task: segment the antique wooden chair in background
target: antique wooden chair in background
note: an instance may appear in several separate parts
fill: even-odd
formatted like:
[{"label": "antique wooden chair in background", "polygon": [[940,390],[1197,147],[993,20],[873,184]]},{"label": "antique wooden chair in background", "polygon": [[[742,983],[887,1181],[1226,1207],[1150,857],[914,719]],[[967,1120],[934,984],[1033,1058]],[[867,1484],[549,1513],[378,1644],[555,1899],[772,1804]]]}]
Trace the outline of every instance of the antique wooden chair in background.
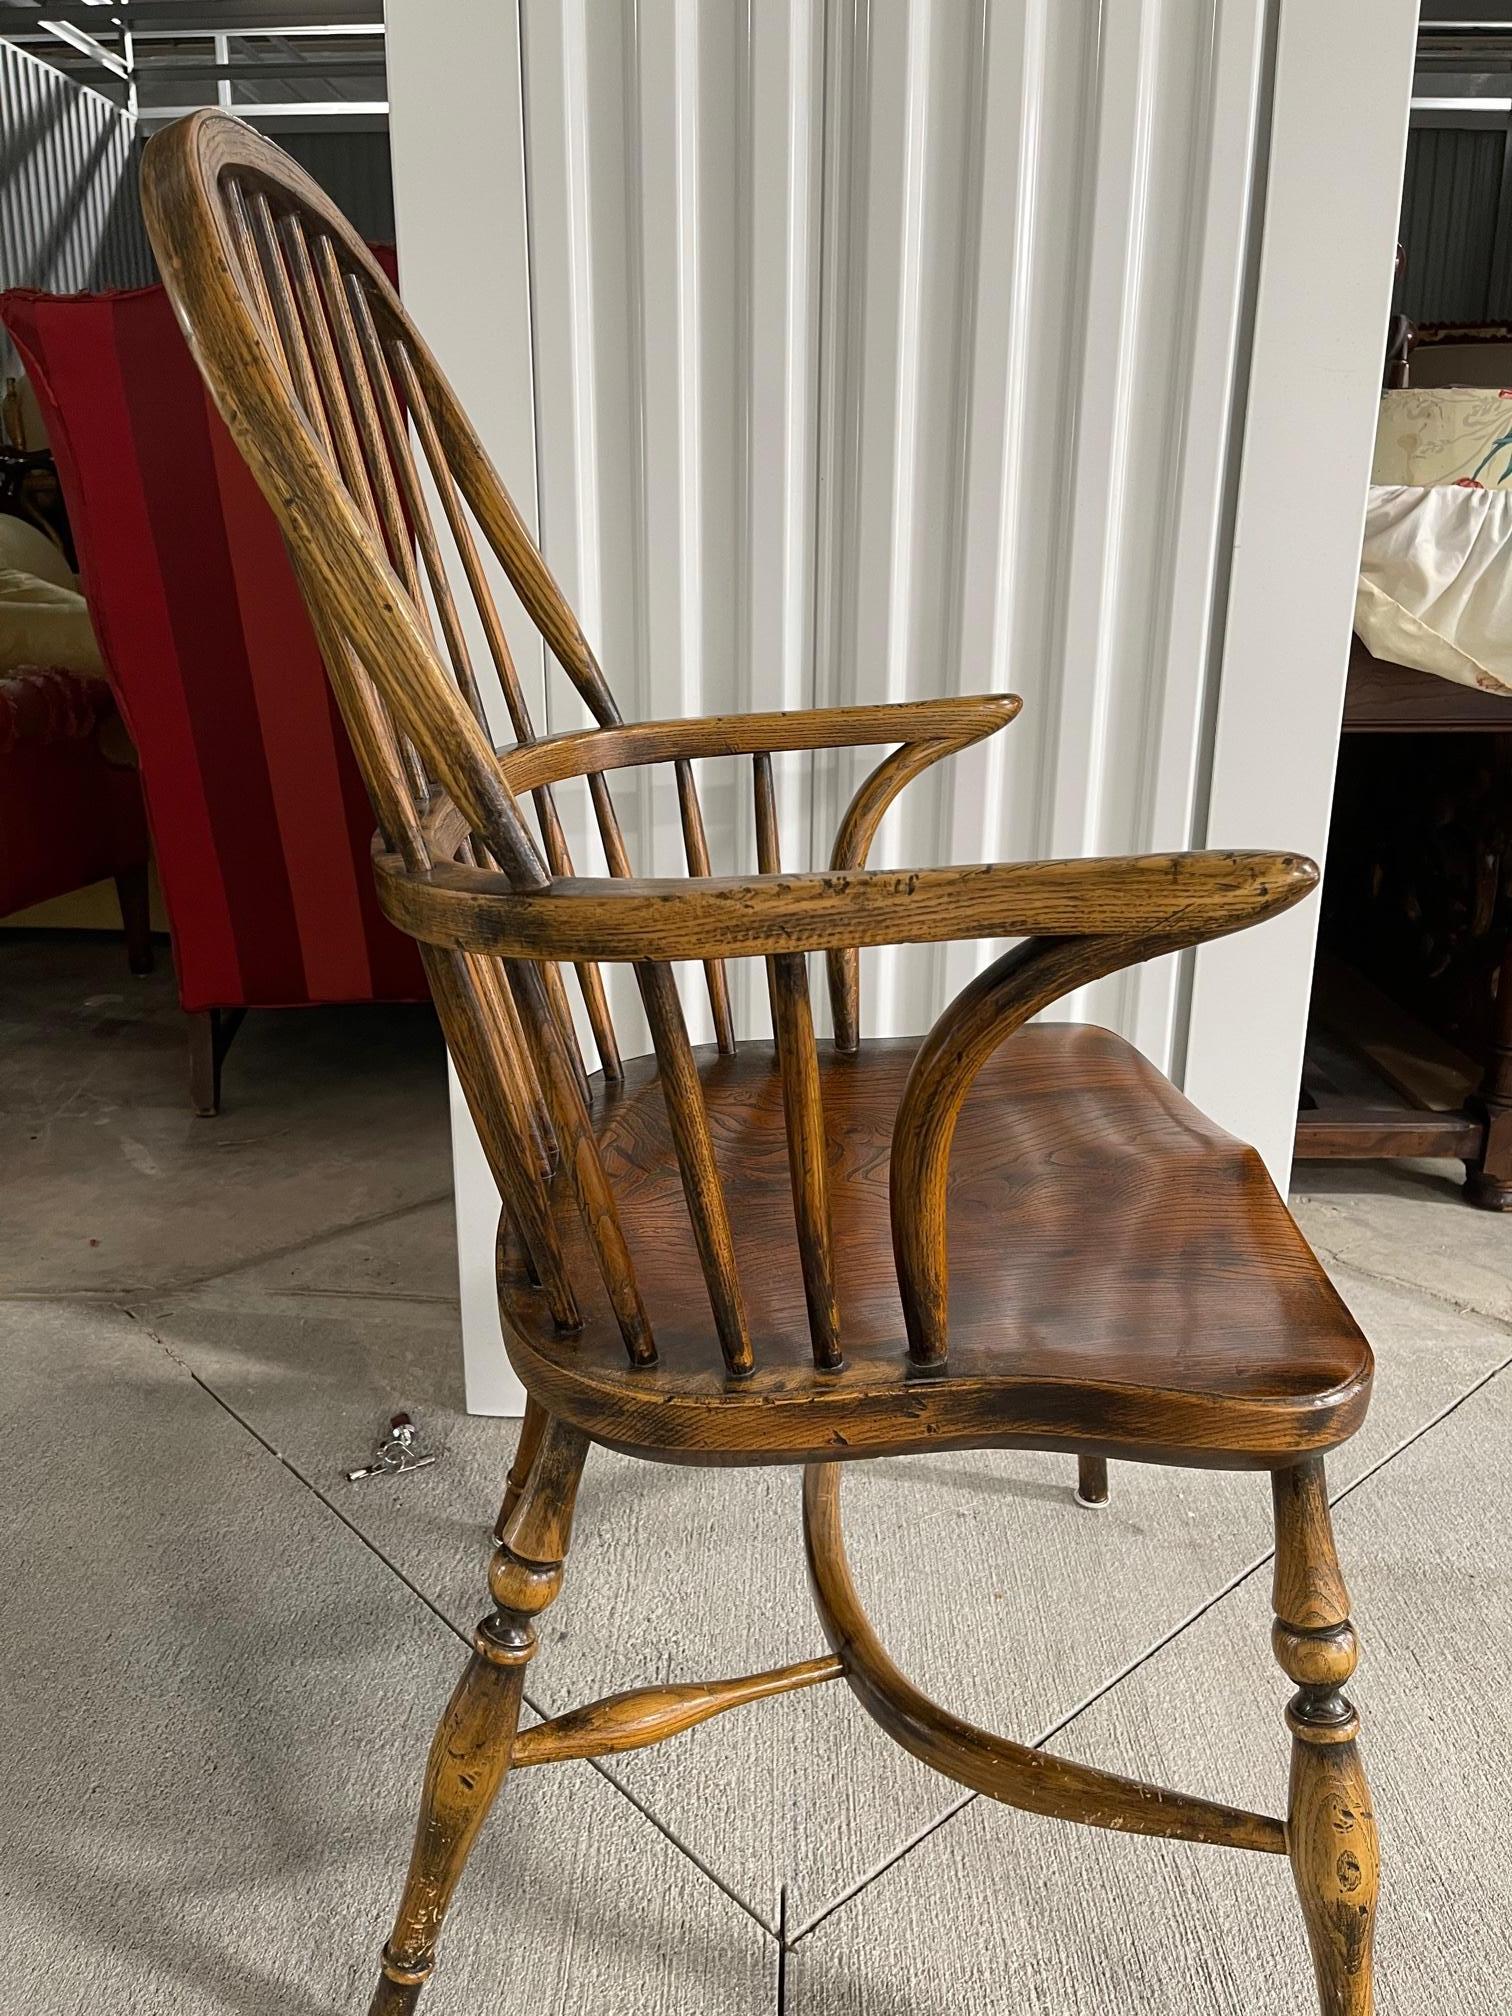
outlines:
[{"label": "antique wooden chair in background", "polygon": [[[1025,1025],[1036,1012],[1092,978],[1274,915],[1314,887],[1312,864],[1286,855],[1222,853],[869,873],[866,850],[887,803],[928,764],[1010,722],[1019,703],[1003,697],[624,725],[591,650],[454,396],[376,263],[320,190],[278,148],[213,111],[155,137],[143,167],[150,228],[164,275],[212,393],[283,525],[380,821],[375,867],[386,913],[415,936],[504,1202],[498,1286],[510,1355],[531,1396],[489,1572],[493,1605],[430,1751],[415,1851],[371,2010],[414,2008],[465,1858],[509,1769],[648,1745],[742,1702],[840,1677],[897,1741],[957,1781],[1023,1808],[1111,1828],[1290,1854],[1327,2016],[1368,2013],[1378,1848],[1345,1684],[1356,1649],[1331,1533],[1322,1457],[1359,1426],[1369,1397],[1371,1354],[1251,1151],[1222,1134],[1121,1040],[1093,1027]],[[1277,1526],[1274,1650],[1293,1682],[1291,1799],[1285,1821],[1117,1777],[977,1730],[928,1700],[892,1665],[858,1603],[841,1544],[838,1459],[987,1446],[1061,1450],[1087,1458],[1086,1486],[1109,1457],[1270,1472]],[[831,1656],[732,1682],[632,1690],[518,1731],[524,1670],[561,1581],[578,1478],[592,1442],[663,1462],[801,1465],[810,1580]],[[985,937],[1022,940],[965,989],[921,1042],[861,1040],[855,947]],[[786,873],[778,861],[771,752],[889,744],[843,819],[829,872]],[[537,740],[480,559],[491,547],[598,727]],[[615,815],[610,775],[655,760],[675,766],[689,878],[637,880]],[[720,755],[752,760],[759,874],[712,875],[692,763]],[[428,471],[513,720],[515,745],[493,750],[421,471]],[[733,1042],[723,960],[766,958],[776,1044]],[[654,1041],[655,1059],[620,1063],[599,961],[632,961]],[[610,877],[575,876],[551,787],[586,776]],[[671,961],[705,961],[720,1043],[690,1047]],[[815,1041],[805,955],[826,953],[837,1036]],[[590,1077],[573,1034],[561,967],[575,967],[600,1056]]]}]

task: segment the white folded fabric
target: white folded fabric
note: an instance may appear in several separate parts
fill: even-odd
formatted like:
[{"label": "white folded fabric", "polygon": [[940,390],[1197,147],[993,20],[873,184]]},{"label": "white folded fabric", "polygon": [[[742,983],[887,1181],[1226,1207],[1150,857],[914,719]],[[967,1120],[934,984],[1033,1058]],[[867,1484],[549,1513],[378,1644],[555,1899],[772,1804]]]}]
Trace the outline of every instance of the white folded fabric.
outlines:
[{"label": "white folded fabric", "polygon": [[1356,630],[1373,655],[1492,692],[1512,694],[1512,491],[1459,484],[1371,486],[1354,620]]}]

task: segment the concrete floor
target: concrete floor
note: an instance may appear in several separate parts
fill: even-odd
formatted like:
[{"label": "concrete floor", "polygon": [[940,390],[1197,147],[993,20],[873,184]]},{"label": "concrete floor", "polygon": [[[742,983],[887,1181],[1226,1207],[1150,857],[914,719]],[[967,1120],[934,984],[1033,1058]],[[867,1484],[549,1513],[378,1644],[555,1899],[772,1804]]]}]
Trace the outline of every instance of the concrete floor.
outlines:
[{"label": "concrete floor", "polygon": [[[487,1538],[514,1430],[462,1414],[440,1042],[425,1010],[253,1016],[228,1059],[224,1116],[193,1120],[170,982],[132,982],[109,941],[0,937],[0,1104],[8,1124],[0,1309],[0,1529],[6,1536],[0,1807],[0,2006],[38,2016],[121,2008],[147,2016],[326,2016],[361,2010],[404,1863],[421,1758],[483,1602]],[[1309,1968],[1283,1864],[1054,1825],[964,1796],[889,1744],[836,1688],[750,1707],[638,1757],[524,1775],[510,1786],[454,1911],[429,2016],[516,2009],[534,2016],[1072,2016],[1307,2016]],[[1384,2016],[1500,2016],[1512,2006],[1512,1872],[1499,1844],[1512,1787],[1507,1717],[1512,1515],[1512,1225],[1464,1208],[1443,1168],[1305,1170],[1298,1214],[1379,1350],[1378,1398],[1366,1428],[1330,1468],[1365,1653],[1357,1685],[1387,1856],[1379,2002]],[[866,1465],[847,1482],[847,1525],[862,1590],[900,1664],[945,1701],[1006,1732],[1134,1773],[1275,1811],[1285,1798],[1284,1682],[1268,1656],[1268,1499],[1262,1481],[1118,1466],[1108,1514],[1075,1509],[1064,1463],[1018,1454]],[[802,1579],[794,1476],[652,1469],[596,1452],[584,1486],[572,1566],[530,1678],[537,1713],[648,1679],[736,1672],[821,1650]],[[342,1475],[401,1404],[443,1452],[437,1467],[403,1480],[349,1486]]]}]

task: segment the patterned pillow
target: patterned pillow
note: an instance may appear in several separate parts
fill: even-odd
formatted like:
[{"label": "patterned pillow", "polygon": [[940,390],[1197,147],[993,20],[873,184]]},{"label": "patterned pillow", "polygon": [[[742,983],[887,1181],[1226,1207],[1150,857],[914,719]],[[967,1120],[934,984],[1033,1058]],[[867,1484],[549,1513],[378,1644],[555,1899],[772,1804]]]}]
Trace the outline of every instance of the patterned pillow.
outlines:
[{"label": "patterned pillow", "polygon": [[1381,400],[1371,481],[1376,486],[1429,486],[1457,484],[1469,488],[1512,489],[1512,390],[1454,387],[1421,387],[1384,392]]}]

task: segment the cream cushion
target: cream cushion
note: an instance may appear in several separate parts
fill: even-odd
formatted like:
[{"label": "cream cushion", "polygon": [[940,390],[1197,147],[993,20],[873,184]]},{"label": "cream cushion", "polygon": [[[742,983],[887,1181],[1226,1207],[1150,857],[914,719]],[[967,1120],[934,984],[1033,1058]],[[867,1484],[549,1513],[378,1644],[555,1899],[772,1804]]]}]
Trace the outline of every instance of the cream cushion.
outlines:
[{"label": "cream cushion", "polygon": [[9,514],[0,514],[0,569],[15,569],[60,587],[77,590],[77,580],[60,549],[35,525]]},{"label": "cream cushion", "polygon": [[14,567],[0,567],[0,673],[26,666],[55,667],[86,676],[106,677],[83,596],[70,587],[61,586]]}]

